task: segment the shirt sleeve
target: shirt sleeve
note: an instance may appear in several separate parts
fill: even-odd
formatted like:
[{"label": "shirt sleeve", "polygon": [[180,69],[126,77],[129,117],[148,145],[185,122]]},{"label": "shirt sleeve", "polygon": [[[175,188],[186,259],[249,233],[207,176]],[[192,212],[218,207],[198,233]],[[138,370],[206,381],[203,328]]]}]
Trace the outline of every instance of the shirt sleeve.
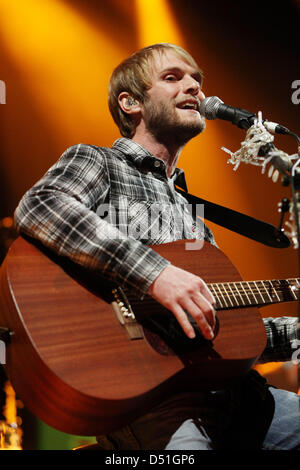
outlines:
[{"label": "shirt sleeve", "polygon": [[159,274],[169,263],[157,253],[139,241],[129,237],[125,237],[116,227],[99,216],[96,211],[100,204],[104,204],[109,194],[109,178],[105,155],[101,148],[82,144],[68,148],[61,157],[35,185],[24,195],[15,211],[15,225],[18,231],[38,240],[43,244],[58,254],[69,258],[74,262],[101,275],[123,287],[133,288],[142,297]]},{"label": "shirt sleeve", "polygon": [[297,330],[298,318],[285,316],[283,317],[273,318],[271,317],[263,319],[265,325],[267,337],[267,345],[258,362],[260,363],[273,362],[283,362],[292,360],[292,356],[298,346],[297,341]]}]

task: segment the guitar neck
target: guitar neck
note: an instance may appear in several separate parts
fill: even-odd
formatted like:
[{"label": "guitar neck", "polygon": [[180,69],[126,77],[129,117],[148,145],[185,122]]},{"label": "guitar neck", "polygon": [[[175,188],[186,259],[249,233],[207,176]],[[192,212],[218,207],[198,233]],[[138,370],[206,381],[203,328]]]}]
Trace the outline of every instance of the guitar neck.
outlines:
[{"label": "guitar neck", "polygon": [[300,278],[291,278],[293,279],[276,280],[244,281],[239,282],[211,283],[208,286],[215,297],[216,301],[216,310],[231,308],[236,308],[256,306],[258,307],[270,304],[277,303],[295,301],[299,299],[300,282]]}]

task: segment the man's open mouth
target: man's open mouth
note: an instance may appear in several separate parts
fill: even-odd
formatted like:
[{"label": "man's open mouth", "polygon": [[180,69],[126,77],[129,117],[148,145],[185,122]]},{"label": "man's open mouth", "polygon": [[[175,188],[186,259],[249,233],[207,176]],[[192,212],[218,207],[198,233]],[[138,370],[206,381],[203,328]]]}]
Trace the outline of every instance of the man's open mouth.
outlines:
[{"label": "man's open mouth", "polygon": [[178,104],[177,107],[180,109],[193,110],[199,112],[199,105],[198,101],[194,100],[189,100]]}]

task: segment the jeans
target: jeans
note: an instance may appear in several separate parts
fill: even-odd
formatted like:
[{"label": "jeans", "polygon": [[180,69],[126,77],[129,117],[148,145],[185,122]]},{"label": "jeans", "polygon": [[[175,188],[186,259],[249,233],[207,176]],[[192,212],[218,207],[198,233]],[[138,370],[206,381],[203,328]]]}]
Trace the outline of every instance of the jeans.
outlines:
[{"label": "jeans", "polygon": [[238,450],[300,450],[300,398],[297,394],[271,387],[267,388],[267,399],[258,395],[248,384],[244,384],[242,388],[233,391],[223,391],[204,393],[188,393],[174,396],[152,410],[123,429],[103,438],[98,438],[98,443],[103,445],[103,449],[134,450],[223,450],[227,449]]},{"label": "jeans", "polygon": [[[273,418],[261,445],[257,447],[263,450],[300,450],[300,397],[294,393],[274,388],[270,388],[270,392],[274,399],[275,406]],[[256,448],[256,444],[253,445],[252,439],[249,435],[248,429],[244,431],[242,426],[237,426],[237,429],[232,428],[232,434],[227,445],[215,445],[203,426],[193,420],[189,419],[182,423],[182,424],[172,436],[165,448],[171,450],[189,449],[192,450],[207,450],[227,448],[249,449]],[[237,437],[237,433],[242,433],[244,441],[240,445],[241,435]],[[255,433],[255,428],[251,430]]]},{"label": "jeans", "polygon": [[300,450],[300,396],[294,393],[274,388],[269,389],[274,397],[275,405],[275,409],[273,419],[262,445],[262,450]]}]

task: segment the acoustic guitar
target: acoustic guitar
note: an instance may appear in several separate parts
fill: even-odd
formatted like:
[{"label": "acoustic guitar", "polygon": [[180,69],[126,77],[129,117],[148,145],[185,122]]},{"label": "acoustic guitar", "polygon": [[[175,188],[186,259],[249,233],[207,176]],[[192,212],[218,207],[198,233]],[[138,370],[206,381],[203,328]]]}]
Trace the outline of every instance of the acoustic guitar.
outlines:
[{"label": "acoustic guitar", "polygon": [[58,256],[20,236],[12,245],[1,267],[0,326],[8,329],[10,341],[6,345],[6,372],[19,397],[35,415],[49,425],[63,432],[82,435],[96,435],[110,432],[129,422],[172,393],[191,390],[218,389],[230,385],[252,367],[265,348],[266,338],[264,325],[257,307],[273,303],[298,300],[299,279],[244,282],[237,270],[222,251],[206,242],[201,250],[186,251],[186,240],[151,247],[175,265],[202,277],[208,284],[216,299],[217,318],[215,336],[212,341],[205,340],[198,331],[194,339],[188,339],[172,314],[148,295],[142,299],[136,293],[114,285]]}]

